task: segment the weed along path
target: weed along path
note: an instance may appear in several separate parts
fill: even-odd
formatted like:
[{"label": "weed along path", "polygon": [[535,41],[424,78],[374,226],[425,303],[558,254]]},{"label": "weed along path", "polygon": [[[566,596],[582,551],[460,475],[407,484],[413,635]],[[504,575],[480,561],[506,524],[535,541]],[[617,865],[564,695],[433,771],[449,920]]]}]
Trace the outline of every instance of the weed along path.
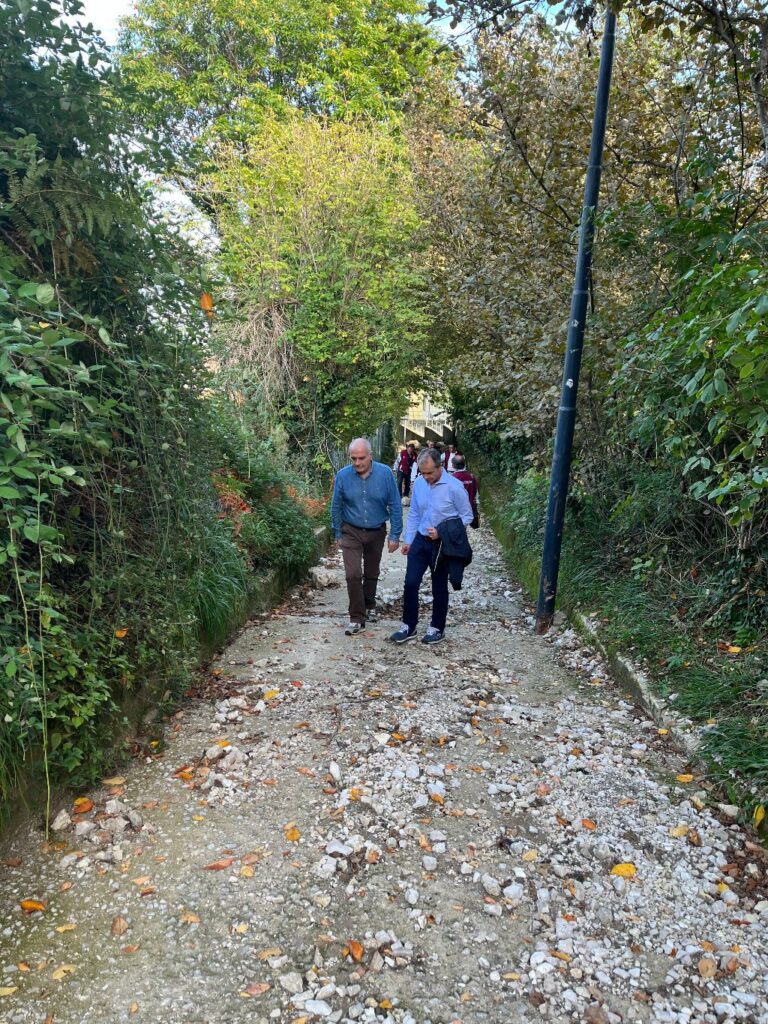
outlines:
[{"label": "weed along path", "polygon": [[768,1022],[768,905],[765,855],[712,799],[664,735],[614,687],[598,661],[576,647],[572,634],[536,639],[492,537],[482,534],[462,592],[452,595],[448,641],[435,647],[389,645],[404,568],[402,555],[385,556],[382,595],[390,608],[383,621],[356,638],[343,637],[345,598],[340,565],[331,560],[319,574],[320,587],[296,591],[282,608],[250,624],[220,658],[197,698],[185,703],[169,724],[167,746],[58,814],[50,843],[31,825],[7,839],[2,850],[2,941],[0,1019],[4,1024],[221,1024],[324,1021],[449,1022]]}]

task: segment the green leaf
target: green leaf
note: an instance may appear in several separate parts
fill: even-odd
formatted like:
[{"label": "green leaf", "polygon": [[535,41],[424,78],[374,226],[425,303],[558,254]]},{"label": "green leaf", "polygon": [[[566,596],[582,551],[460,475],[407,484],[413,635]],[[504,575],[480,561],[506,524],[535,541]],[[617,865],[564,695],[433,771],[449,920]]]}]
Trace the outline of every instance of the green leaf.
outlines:
[{"label": "green leaf", "polygon": [[35,296],[38,302],[42,305],[48,305],[53,302],[55,295],[55,289],[48,283],[42,283],[36,289]]}]

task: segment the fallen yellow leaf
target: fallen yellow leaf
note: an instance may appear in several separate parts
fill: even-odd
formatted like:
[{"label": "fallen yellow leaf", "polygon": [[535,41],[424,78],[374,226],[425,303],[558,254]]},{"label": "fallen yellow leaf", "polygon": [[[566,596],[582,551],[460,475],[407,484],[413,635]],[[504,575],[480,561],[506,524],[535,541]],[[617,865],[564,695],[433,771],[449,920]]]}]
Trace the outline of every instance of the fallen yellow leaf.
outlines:
[{"label": "fallen yellow leaf", "polygon": [[282,949],[278,947],[272,947],[263,950],[258,953],[258,958],[263,961],[265,961],[273,957],[281,956],[282,952]]},{"label": "fallen yellow leaf", "polygon": [[516,981],[520,980],[520,974],[516,972],[508,972],[501,976],[505,980],[512,981]]},{"label": "fallen yellow leaf", "polygon": [[242,922],[237,924],[234,928],[235,933],[240,934],[245,934],[249,929],[249,924],[245,922]]},{"label": "fallen yellow leaf", "polygon": [[87,813],[93,809],[94,805],[93,801],[87,797],[81,797],[74,800],[74,812],[77,814],[83,814]]},{"label": "fallen yellow leaf", "polygon": [[0,988],[0,997],[6,997],[12,994],[17,991],[17,986],[5,986]]},{"label": "fallen yellow leaf", "polygon": [[242,865],[239,873],[241,877],[248,878],[252,878],[255,874],[255,870],[252,866],[248,865]]},{"label": "fallen yellow leaf", "polygon": [[145,875],[132,879],[132,883],[138,886],[143,886],[150,882],[151,876]]},{"label": "fallen yellow leaf", "polygon": [[263,699],[267,701],[274,699],[280,693],[279,689],[270,689],[263,694]]},{"label": "fallen yellow leaf", "polygon": [[686,784],[692,782],[695,777],[691,774],[687,773],[677,774],[676,779],[679,783]]},{"label": "fallen yellow leaf", "polygon": [[284,828],[284,836],[287,842],[297,843],[301,837],[301,833],[294,823],[288,823]]},{"label": "fallen yellow leaf", "polygon": [[755,809],[753,815],[753,823],[755,828],[759,827],[765,818],[766,812],[764,805],[758,805]]},{"label": "fallen yellow leaf", "polygon": [[669,834],[671,837],[680,838],[687,836],[689,830],[689,826],[682,824],[675,827],[669,829]]},{"label": "fallen yellow leaf", "polygon": [[76,925],[73,923],[68,923],[63,925],[56,927],[56,932],[60,933],[64,933],[73,931],[76,929]]},{"label": "fallen yellow leaf", "polygon": [[629,878],[634,877],[637,873],[637,867],[632,863],[618,863],[611,870],[611,874],[614,875],[625,878]]},{"label": "fallen yellow leaf", "polygon": [[120,786],[125,784],[126,778],[122,776],[118,776],[107,778],[102,780],[102,784],[108,786]]},{"label": "fallen yellow leaf", "polygon": [[430,799],[434,802],[438,804],[439,806],[443,806],[445,802],[445,798],[439,793],[430,793]]},{"label": "fallen yellow leaf", "polygon": [[200,919],[198,915],[192,912],[186,912],[181,915],[180,920],[182,923],[193,924],[200,923]]},{"label": "fallen yellow leaf", "polygon": [[529,850],[522,854],[522,858],[521,859],[525,862],[530,862],[536,860],[538,857],[538,851],[534,850]]},{"label": "fallen yellow leaf", "polygon": [[68,975],[76,971],[76,965],[64,964],[52,972],[52,976],[53,980],[60,981],[64,979]]},{"label": "fallen yellow leaf", "polygon": [[657,731],[658,735],[663,736],[665,736],[669,734],[669,729],[665,728],[659,728]]},{"label": "fallen yellow leaf", "polygon": [[115,638],[122,639],[126,637],[128,633],[128,628],[122,628],[120,629],[116,629],[114,632]]},{"label": "fallen yellow leaf", "polygon": [[349,944],[349,950],[352,957],[355,962],[358,963],[362,962],[365,950],[363,944],[355,940],[350,940]]},{"label": "fallen yellow leaf", "polygon": [[139,1009],[139,1003],[134,1001],[130,1004],[129,1011],[132,1014],[136,1014]]}]

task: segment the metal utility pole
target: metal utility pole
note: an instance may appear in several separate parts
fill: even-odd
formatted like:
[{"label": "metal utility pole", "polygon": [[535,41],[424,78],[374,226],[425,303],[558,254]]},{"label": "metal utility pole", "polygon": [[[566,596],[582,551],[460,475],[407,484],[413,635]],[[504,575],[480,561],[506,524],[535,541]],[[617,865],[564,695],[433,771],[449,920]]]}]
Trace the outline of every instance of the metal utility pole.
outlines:
[{"label": "metal utility pole", "polygon": [[568,489],[576,411],[576,404],[585,326],[595,227],[595,216],[599,192],[614,50],[616,17],[609,6],[606,12],[597,86],[591,144],[580,227],[579,244],[564,367],[561,399],[557,422],[535,628],[537,634],[544,634],[551,624],[554,614],[566,500]]}]

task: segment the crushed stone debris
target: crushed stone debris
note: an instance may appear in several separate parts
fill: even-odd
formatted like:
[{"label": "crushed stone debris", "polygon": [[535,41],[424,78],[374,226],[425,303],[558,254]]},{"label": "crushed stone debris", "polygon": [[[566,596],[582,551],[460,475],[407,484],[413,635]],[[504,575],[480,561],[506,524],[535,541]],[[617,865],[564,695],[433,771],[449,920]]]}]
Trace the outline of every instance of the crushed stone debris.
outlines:
[{"label": "crushed stone debris", "polygon": [[446,642],[435,648],[386,642],[397,622],[405,559],[384,555],[379,598],[381,620],[353,638],[344,636],[346,594],[340,557],[333,551],[276,610],[252,620],[220,656],[167,723],[165,746],[140,748],[135,764],[79,800],[56,806],[48,839],[31,820],[14,831],[2,846],[0,1024],[129,1024],[267,1024],[271,1021],[404,1024],[585,1024],[768,1024],[768,857],[739,822],[740,808],[718,801],[662,731],[616,687],[602,658],[565,625],[540,639],[492,535],[481,529],[462,592],[452,594]]}]

